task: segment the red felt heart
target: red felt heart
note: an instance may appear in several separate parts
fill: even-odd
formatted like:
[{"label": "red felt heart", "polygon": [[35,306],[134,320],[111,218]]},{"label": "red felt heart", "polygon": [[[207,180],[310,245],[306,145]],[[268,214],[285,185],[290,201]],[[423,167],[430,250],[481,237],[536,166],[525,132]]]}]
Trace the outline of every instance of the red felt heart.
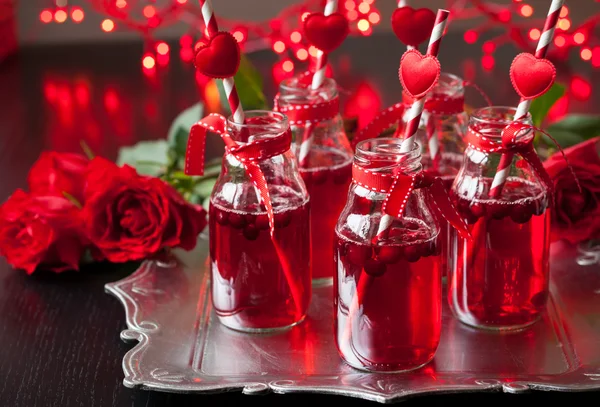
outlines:
[{"label": "red felt heart", "polygon": [[514,88],[519,95],[524,99],[533,99],[543,94],[548,91],[554,82],[556,75],[556,70],[553,64],[548,59],[537,58],[533,55],[528,53],[521,53],[514,58],[510,68],[510,77]]},{"label": "red felt heart", "polygon": [[392,27],[395,34],[405,45],[416,47],[430,37],[435,21],[436,16],[432,10],[426,8],[414,9],[408,6],[395,9],[392,15]]},{"label": "red felt heart", "polygon": [[229,32],[219,32],[211,38],[208,43],[199,47],[196,52],[195,63],[196,68],[203,74],[212,78],[224,78],[233,77],[237,72],[240,62],[240,48],[236,39]]},{"label": "red felt heart", "polygon": [[309,43],[324,52],[328,53],[340,46],[349,33],[349,23],[345,16],[337,12],[327,16],[320,12],[309,14],[309,16],[304,20],[304,33]]},{"label": "red felt heart", "polygon": [[429,92],[436,84],[439,78],[441,71],[441,67],[437,57],[430,55],[422,55],[416,48],[405,52],[400,61],[399,77],[402,85],[406,92],[413,98],[420,98]]}]

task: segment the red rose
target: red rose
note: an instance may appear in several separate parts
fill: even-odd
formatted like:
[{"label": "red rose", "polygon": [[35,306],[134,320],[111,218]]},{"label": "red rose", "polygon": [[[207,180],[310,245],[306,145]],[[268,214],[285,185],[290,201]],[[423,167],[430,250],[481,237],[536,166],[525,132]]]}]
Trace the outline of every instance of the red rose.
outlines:
[{"label": "red rose", "polygon": [[101,158],[94,158],[88,167],[83,214],[85,219],[88,236],[98,251],[97,256],[113,262],[120,262],[143,259],[166,247],[182,247],[189,250],[195,246],[197,236],[206,224],[206,213],[201,207],[193,206],[182,200],[174,189],[163,181],[157,178],[139,176],[133,168],[128,166],[118,167],[113,163]]},{"label": "red rose", "polygon": [[85,247],[85,239],[82,237],[80,211],[73,203],[62,197],[56,196],[41,196],[29,194],[19,189],[0,207],[0,254],[6,258],[9,264],[16,268],[23,269],[30,275],[39,265],[57,272],[69,269],[78,269],[78,264]]},{"label": "red rose", "polygon": [[543,164],[554,182],[556,196],[552,222],[552,236],[553,240],[565,239],[572,243],[576,243],[593,238],[600,238],[600,137],[595,138],[566,149],[565,153],[579,180],[583,191],[579,192],[573,177],[560,153],[556,153]]},{"label": "red rose", "polygon": [[29,171],[28,180],[29,188],[32,193],[39,195],[54,195],[63,196],[63,192],[70,194],[82,203],[85,184],[85,171],[89,161],[85,156],[71,153],[59,153],[51,151],[52,152],[43,152]]}]

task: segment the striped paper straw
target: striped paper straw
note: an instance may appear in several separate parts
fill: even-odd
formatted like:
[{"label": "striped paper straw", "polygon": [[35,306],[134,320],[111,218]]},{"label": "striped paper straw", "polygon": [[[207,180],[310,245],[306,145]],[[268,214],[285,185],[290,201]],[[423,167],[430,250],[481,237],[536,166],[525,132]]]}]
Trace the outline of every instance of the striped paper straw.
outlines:
[{"label": "striped paper straw", "polygon": [[[234,81],[233,77],[223,78],[223,85],[233,117],[234,122],[239,123],[245,123],[245,116]],[[211,0],[199,0],[200,5],[203,18],[209,38],[211,38],[218,33],[218,25],[214,13]]]},{"label": "striped paper straw", "polygon": [[[402,130],[403,126],[402,120],[397,121],[397,125],[396,129],[394,133],[394,137],[401,137]],[[408,1],[406,0],[399,0],[397,3],[397,8],[400,8],[408,6]],[[411,45],[406,45],[407,50],[414,49],[415,47]]]},{"label": "striped paper straw", "polygon": [[[404,132],[404,139],[401,145],[401,152],[406,153],[412,150],[417,130],[418,130],[421,116],[424,107],[425,97],[423,97],[414,101],[407,113],[407,123]],[[439,9],[435,20],[426,54],[437,57],[441,40],[443,36],[449,15],[449,11],[443,9]],[[385,237],[393,221],[393,217],[387,214],[383,214],[380,221],[376,238],[378,240]]]},{"label": "striped paper straw", "polygon": [[[316,60],[315,73],[314,73],[310,89],[315,90],[322,86],[325,78],[326,69],[328,61],[328,55],[320,50]],[[301,167],[306,167],[307,163],[306,161],[313,143],[314,139],[312,124],[308,123],[306,127],[303,136],[301,145],[299,150],[298,157]],[[337,10],[338,4],[338,0],[328,0],[325,7],[324,14],[326,17],[332,14]]]},{"label": "striped paper straw", "polygon": [[[550,6],[543,30],[539,40],[535,54],[536,58],[545,58],[550,44],[552,42],[556,25],[565,0],[553,0]],[[513,157],[513,153],[502,153],[490,190],[490,197],[497,199],[500,195],[510,172],[510,168]],[[527,100],[521,99],[518,105],[514,120],[520,120],[526,117],[531,105],[531,100]]]}]

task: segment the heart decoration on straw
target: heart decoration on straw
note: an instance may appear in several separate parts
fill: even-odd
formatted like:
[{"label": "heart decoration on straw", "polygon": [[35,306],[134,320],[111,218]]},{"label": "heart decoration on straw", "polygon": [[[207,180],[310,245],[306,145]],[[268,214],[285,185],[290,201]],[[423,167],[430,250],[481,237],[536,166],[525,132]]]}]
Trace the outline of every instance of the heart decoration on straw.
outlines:
[{"label": "heart decoration on straw", "polygon": [[399,78],[402,85],[408,95],[415,99],[423,97],[436,85],[441,73],[441,66],[435,55],[422,55],[416,48],[405,52],[401,59],[399,71]]},{"label": "heart decoration on straw", "polygon": [[554,82],[556,75],[556,70],[553,64],[549,60],[542,58],[538,58],[528,53],[521,53],[515,57],[510,68],[510,78],[515,91],[524,99],[533,99],[542,95],[550,89]]},{"label": "heart decoration on straw", "polygon": [[[558,21],[564,2],[564,0],[552,0],[545,22],[542,34],[541,34],[534,57],[528,57],[530,61],[540,61],[545,58],[554,35],[555,27]],[[502,154],[489,192],[490,197],[495,198],[499,198],[506,181],[510,173],[510,168],[513,157],[513,153],[507,152]],[[520,121],[526,118],[531,104],[531,94],[540,93],[544,84],[542,81],[537,88],[528,88],[529,93],[528,97],[522,96],[517,108],[514,119],[516,121]],[[520,89],[516,89],[519,93],[523,91],[522,83],[518,83]],[[521,58],[520,61],[525,61]],[[511,73],[511,80],[513,76]],[[520,80],[524,78],[519,77]]]},{"label": "heart decoration on straw", "polygon": [[338,48],[343,42],[349,33],[349,23],[345,16],[338,12],[326,16],[321,12],[316,12],[309,15],[304,22],[304,33],[309,43],[323,52],[329,53]]},{"label": "heart decoration on straw", "polygon": [[[204,159],[206,131],[212,131],[220,134],[228,149],[228,153],[238,157],[245,169],[266,208],[269,220],[271,240],[275,249],[296,308],[296,313],[299,318],[303,314],[300,289],[295,280],[292,266],[281,244],[275,236],[273,217],[273,209],[266,180],[256,160],[265,159],[264,148],[272,142],[250,142],[244,147],[239,147],[232,138],[228,137],[225,118],[218,115],[211,115],[195,124],[191,130],[186,153],[186,163],[185,172],[189,175],[200,175],[203,171],[203,163],[197,162]],[[196,56],[195,64],[199,71],[214,77],[223,79],[223,86],[232,114],[234,123],[246,123],[245,113],[241,104],[233,76],[239,68],[240,56],[239,46],[234,37],[227,33],[219,32],[217,21],[213,9],[211,0],[199,0],[201,7],[206,30],[210,39],[208,44],[200,48]],[[289,147],[291,140],[291,132],[287,131],[282,138]],[[242,131],[242,138],[247,138],[247,132]],[[271,149],[268,154],[278,152]]]},{"label": "heart decoration on straw", "polygon": [[[337,48],[343,41],[349,33],[349,23],[345,16],[335,11],[338,5],[338,0],[327,0],[324,13],[313,13],[306,18],[304,22],[304,32],[310,44],[318,48],[321,52],[315,59],[312,80],[310,87],[313,90],[319,89],[324,83],[328,60],[328,53]],[[312,123],[305,127],[305,129],[298,154],[299,163],[302,168],[308,167],[308,158],[314,139]]]},{"label": "heart decoration on straw", "polygon": [[236,39],[229,32],[219,32],[210,38],[208,43],[199,47],[197,50],[194,63],[197,69],[203,74],[209,77],[221,79],[234,76],[236,74],[240,64],[240,48]]},{"label": "heart decoration on straw", "polygon": [[414,9],[408,6],[396,8],[391,19],[393,31],[399,40],[408,46],[417,47],[429,38],[435,22],[436,16],[434,12],[427,8]]}]

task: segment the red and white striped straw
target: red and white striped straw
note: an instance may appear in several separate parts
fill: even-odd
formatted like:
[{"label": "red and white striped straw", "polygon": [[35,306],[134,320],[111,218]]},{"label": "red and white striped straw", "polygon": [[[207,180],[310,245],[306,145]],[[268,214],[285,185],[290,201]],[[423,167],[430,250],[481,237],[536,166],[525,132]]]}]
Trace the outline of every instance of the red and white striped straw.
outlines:
[{"label": "red and white striped straw", "polygon": [[[223,85],[233,117],[235,123],[245,123],[245,116],[234,81],[233,77],[223,78]],[[199,0],[200,5],[203,18],[209,38],[211,38],[218,33],[218,26],[212,5],[211,0]]]},{"label": "red and white striped straw", "polygon": [[[553,0],[550,6],[543,30],[539,40],[535,54],[536,58],[545,58],[550,45],[553,39],[555,28],[562,8],[565,0]],[[490,197],[495,198],[499,198],[506,181],[510,173],[510,169],[513,157],[513,153],[502,153],[490,190]],[[521,99],[518,105],[514,120],[520,120],[526,117],[531,105],[531,100],[527,100]]]},{"label": "red and white striped straw", "polygon": [[[416,134],[419,127],[420,120],[423,110],[425,101],[425,97],[415,100],[409,109],[406,116],[407,120],[404,132],[404,139],[402,142],[400,150],[403,154],[412,150]],[[426,54],[437,57],[442,37],[443,37],[450,12],[439,8],[429,42]],[[380,221],[376,239],[378,240],[386,236],[393,221],[393,217],[387,214],[383,214]]]},{"label": "red and white striped straw", "polygon": [[[409,152],[412,148],[417,130],[419,126],[421,115],[423,111],[425,101],[425,97],[415,100],[409,109],[407,115],[407,123],[404,132],[404,139],[401,148],[401,152]],[[440,9],[437,14],[434,26],[431,34],[429,43],[426,54],[437,57],[442,37],[443,37],[449,14],[449,11]]]},{"label": "red and white striped straw", "polygon": [[[315,90],[321,87],[324,81],[328,62],[328,55],[320,50],[316,59],[315,72],[312,79],[311,89]],[[301,167],[306,167],[306,161],[314,140],[313,126],[309,123],[305,129],[301,145],[298,153],[298,157]],[[324,10],[324,15],[328,16],[336,12],[338,5],[338,0],[328,0]]]}]

